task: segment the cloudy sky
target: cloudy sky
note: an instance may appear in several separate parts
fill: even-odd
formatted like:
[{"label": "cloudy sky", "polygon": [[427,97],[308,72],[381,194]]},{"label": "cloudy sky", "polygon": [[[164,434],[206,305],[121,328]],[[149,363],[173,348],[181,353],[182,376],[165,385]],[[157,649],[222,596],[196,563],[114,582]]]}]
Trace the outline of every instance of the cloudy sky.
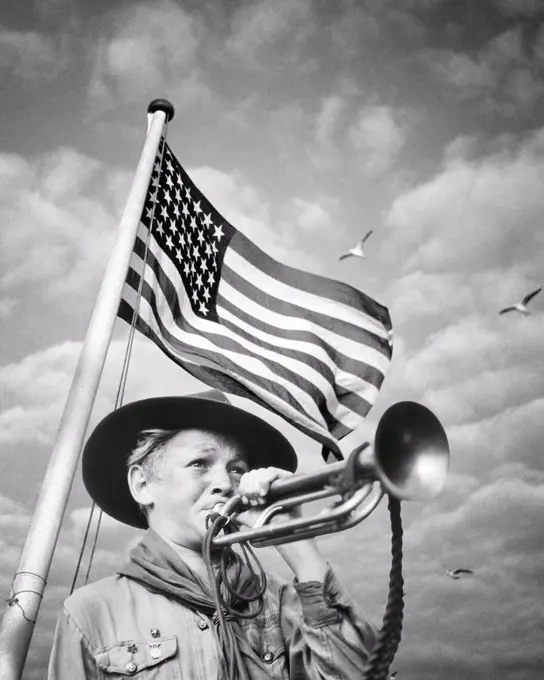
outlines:
[{"label": "cloudy sky", "polygon": [[[402,680],[488,679],[537,680],[543,669],[544,549],[542,518],[544,507],[544,294],[532,300],[532,316],[497,312],[544,282],[544,118],[544,9],[538,0],[271,0],[118,2],[71,0],[31,0],[3,5],[0,17],[0,315],[2,331],[0,366],[0,593],[3,603],[8,595],[101,277],[143,143],[148,102],[157,97],[169,98],[177,110],[167,135],[174,152],[215,206],[266,250],[286,263],[348,282],[389,307],[395,331],[395,355],[377,403],[357,436],[371,439],[380,415],[391,403],[408,398],[430,407],[445,425],[451,447],[451,469],[444,492],[430,504],[405,503],[406,616],[402,643],[393,666]],[[346,533],[320,540],[321,547],[368,616],[380,623],[387,595],[390,535],[384,503],[368,520]],[[42,680],[61,601],[68,595],[90,506],[78,471],[24,677]],[[204,387],[168,362],[146,339],[137,339],[125,400],[198,391]],[[91,579],[111,573],[138,534],[105,519]],[[112,409],[127,332],[118,321],[90,426]],[[232,399],[280,427],[298,448],[302,470],[321,466],[319,446],[258,407]],[[366,261],[337,260],[368,229],[373,229]],[[475,576],[457,582],[445,576],[445,567],[472,567]],[[288,576],[273,549],[266,549],[264,562]]]}]

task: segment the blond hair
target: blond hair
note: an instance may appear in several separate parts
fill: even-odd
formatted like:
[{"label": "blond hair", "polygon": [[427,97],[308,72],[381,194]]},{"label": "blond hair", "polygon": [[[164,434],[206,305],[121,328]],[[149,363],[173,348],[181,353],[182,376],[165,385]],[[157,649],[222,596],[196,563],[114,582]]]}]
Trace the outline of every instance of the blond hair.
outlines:
[{"label": "blond hair", "polygon": [[[155,479],[159,477],[163,456],[166,446],[182,430],[172,429],[157,429],[145,429],[139,433],[137,443],[127,459],[126,466],[128,472],[133,465],[141,466],[148,480]],[[148,519],[147,510],[145,506],[138,503],[139,508],[143,515]]]}]

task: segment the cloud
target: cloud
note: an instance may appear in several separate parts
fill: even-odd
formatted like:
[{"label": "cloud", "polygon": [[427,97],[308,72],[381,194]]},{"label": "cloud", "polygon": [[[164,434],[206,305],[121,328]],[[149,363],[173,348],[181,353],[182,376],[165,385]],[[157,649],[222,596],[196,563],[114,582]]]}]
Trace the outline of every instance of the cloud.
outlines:
[{"label": "cloud", "polygon": [[[332,222],[329,212],[321,205],[317,203],[310,202],[300,198],[294,198],[294,207],[297,215],[296,222],[305,232],[314,232],[323,231],[331,228]],[[338,231],[335,229],[335,237],[338,237]]]},{"label": "cloud", "polygon": [[371,176],[381,174],[392,166],[405,144],[406,132],[402,124],[397,121],[398,114],[395,113],[392,107],[385,105],[366,105],[359,110],[356,121],[350,128],[348,134],[349,139],[358,153],[358,161],[361,168]]},{"label": "cloud", "polygon": [[485,369],[479,371],[478,375],[467,379],[448,383],[447,385],[427,390],[424,394],[424,400],[433,405],[446,424],[466,423],[470,421],[480,422],[480,420],[503,412],[509,408],[526,406],[541,395],[544,386],[544,382],[535,370],[534,364],[522,365],[515,364],[509,367]]},{"label": "cloud", "polygon": [[260,102],[260,95],[254,92],[250,94],[242,100],[236,103],[236,105],[232,108],[225,107],[222,118],[237,130],[246,131],[252,128],[253,117],[257,115]]},{"label": "cloud", "polygon": [[347,1],[335,3],[330,16],[325,24],[327,33],[336,52],[349,65],[359,62],[362,55],[375,64],[387,60],[388,55],[381,51],[387,43],[397,44],[401,42],[405,45],[419,45],[425,37],[425,26],[424,21],[427,11],[433,11],[447,0],[411,0],[401,3],[390,0],[375,1],[360,3]]},{"label": "cloud", "polygon": [[420,324],[429,321],[440,327],[443,323],[451,320],[452,315],[461,313],[468,314],[475,311],[474,293],[466,286],[464,276],[460,274],[436,273],[431,274],[420,270],[416,270],[408,273],[404,276],[392,282],[387,292],[387,297],[392,300],[390,312],[396,323],[404,328],[413,322]]},{"label": "cloud", "polygon": [[78,12],[78,5],[77,0],[32,0],[32,4],[34,9],[38,14],[42,20],[49,22],[54,21],[65,24],[69,21],[75,20]]},{"label": "cloud", "polygon": [[501,369],[513,363],[519,365],[534,360],[538,342],[538,335],[544,323],[541,314],[523,319],[524,323],[506,322],[506,318],[496,317],[467,316],[456,321],[452,321],[439,332],[430,337],[420,348],[418,355],[426,364],[424,372],[416,361],[408,366],[409,380],[419,387],[443,385],[450,380],[452,366],[451,361],[457,359],[463,366],[456,366],[455,376],[457,380],[470,378],[476,373],[491,367]]},{"label": "cloud", "polygon": [[505,116],[511,116],[531,111],[540,100],[544,92],[544,85],[541,78],[535,69],[524,44],[523,35],[520,28],[513,28],[491,39],[474,55],[452,50],[432,50],[427,53],[426,57],[435,77],[437,85],[447,86],[459,101],[476,100],[484,107],[484,112]]},{"label": "cloud", "polygon": [[17,301],[15,298],[5,297],[0,299],[0,319],[4,319],[10,316],[13,311],[17,305]]},{"label": "cloud", "polygon": [[541,25],[535,36],[533,43],[533,57],[536,65],[542,69],[544,66],[544,25]]},{"label": "cloud", "polygon": [[491,0],[491,4],[495,6],[498,10],[508,16],[525,16],[529,17],[538,14],[542,10],[540,3],[536,0]]},{"label": "cloud", "polygon": [[23,79],[40,79],[53,80],[65,66],[65,61],[58,46],[53,39],[40,33],[32,31],[27,32],[10,30],[0,27],[0,67],[4,72]]},{"label": "cloud", "polygon": [[295,100],[280,104],[279,106],[268,111],[264,124],[270,135],[270,140],[274,147],[276,156],[276,164],[283,164],[290,166],[293,162],[293,150],[307,134],[308,130],[308,117],[300,102]]},{"label": "cloud", "polygon": [[312,156],[312,159],[316,166],[331,169],[338,166],[341,161],[337,144],[336,138],[338,131],[338,126],[346,107],[346,102],[344,98],[338,95],[331,95],[321,100],[320,104],[320,108],[314,119],[314,137],[315,149]]},{"label": "cloud", "polygon": [[544,318],[540,313],[523,320],[530,322],[504,325],[494,317],[474,316],[447,323],[414,350],[395,355],[389,378],[395,382],[395,400],[406,398],[420,402],[431,408],[443,424],[449,440],[452,457],[452,472],[459,475],[470,475],[481,482],[514,464],[521,465],[536,479],[543,469],[541,452],[542,424],[541,415],[544,380],[539,340],[544,329]]},{"label": "cloud", "polygon": [[0,495],[0,521],[2,524],[2,536],[10,540],[14,537],[8,533],[14,529],[17,531],[28,526],[29,522],[29,513],[24,507],[6,496]]},{"label": "cloud", "polygon": [[533,257],[542,247],[543,237],[539,226],[544,205],[544,199],[541,188],[544,177],[544,131],[536,131],[514,149],[507,144],[501,149],[475,160],[461,160],[446,161],[445,167],[434,177],[396,197],[386,221],[392,235],[382,253],[405,262],[405,271],[422,270],[435,273],[476,272],[497,268],[524,267],[527,273],[539,272]]},{"label": "cloud", "polygon": [[330,141],[336,131],[337,125],[345,106],[345,102],[341,96],[333,95],[322,100],[320,110],[315,121],[315,133],[316,141],[320,144],[324,144]]},{"label": "cloud", "polygon": [[[277,67],[285,62],[292,63],[294,56],[305,42],[312,27],[311,4],[308,0],[301,0],[295,4],[287,0],[279,0],[273,3],[262,1],[241,7],[234,15],[231,22],[231,33],[225,44],[225,48],[239,59],[244,68],[252,69],[262,67],[264,59],[269,59],[273,51]],[[282,45],[286,49],[280,49]]]},{"label": "cloud", "polygon": [[182,7],[168,0],[161,1],[152,5],[140,3],[112,14],[113,34],[110,38],[102,38],[95,48],[89,89],[90,100],[101,108],[111,108],[118,102],[130,102],[146,97],[160,89],[177,105],[182,106],[210,97],[210,91],[202,81],[197,66],[197,51],[202,38],[203,28],[196,17],[186,12]]},{"label": "cloud", "polygon": [[467,160],[476,156],[480,150],[481,140],[477,135],[460,135],[448,143],[444,151],[444,161]]},{"label": "cloud", "polygon": [[[524,561],[527,567],[536,567],[539,557],[539,507],[542,503],[544,488],[543,482],[501,477],[465,495],[464,501],[453,511],[428,513],[426,518],[421,521],[411,537],[412,549],[422,548],[434,555],[433,563],[469,567],[474,569],[476,575],[483,579],[487,577],[496,581],[495,585],[500,587],[510,580],[516,581],[515,570],[508,567],[521,566]],[[520,582],[533,578],[542,578],[541,574],[528,568],[526,573],[518,573]],[[493,560],[487,559],[488,555],[493,555]],[[488,530],[495,525],[494,531]]]},{"label": "cloud", "polygon": [[[3,409],[0,413],[0,440],[8,446],[23,443],[51,444],[55,436],[82,347],[81,342],[65,342],[26,356],[21,360],[0,367],[0,377],[3,387]],[[172,363],[162,359],[162,353],[150,342],[137,333],[132,353],[125,401],[161,394],[176,394],[182,391],[191,391],[192,385],[198,392],[200,383],[181,371],[172,373]],[[97,398],[91,419],[91,426],[113,408],[126,346],[127,325],[119,326],[123,337],[113,340],[110,345]],[[148,374],[150,362],[155,366],[153,384],[149,385]]]},{"label": "cloud", "polygon": [[1,208],[0,214],[4,227],[1,237],[1,269],[0,286],[11,293],[29,284],[45,299],[61,295],[75,295],[96,282],[109,254],[116,224],[111,209],[111,188],[104,190],[110,175],[99,162],[68,148],[62,148],[29,161],[17,155],[1,154],[0,159],[2,174],[0,181]]},{"label": "cloud", "polygon": [[[393,364],[385,387],[384,398],[394,401],[404,398],[421,402],[432,409],[444,425],[450,443],[451,465],[445,491],[426,507],[412,527],[422,532],[421,541],[432,564],[450,561],[436,541],[454,554],[452,559],[479,564],[473,553],[480,542],[504,572],[512,571],[511,579],[524,578],[523,560],[514,561],[515,551],[505,552],[504,541],[527,540],[527,550],[520,542],[518,555],[530,554],[534,540],[533,487],[544,484],[542,460],[542,396],[544,389],[540,340],[544,331],[544,318],[538,303],[531,317],[500,317],[497,310],[515,300],[539,282],[540,229],[542,156],[542,132],[538,131],[521,141],[511,137],[498,141],[486,155],[479,144],[460,142],[453,153],[450,146],[444,163],[435,176],[407,191],[394,202],[386,228],[393,227],[377,255],[386,265],[405,263],[403,273],[393,280],[383,296],[390,304],[396,340]],[[486,526],[462,514],[463,522],[455,518],[468,499],[476,498],[478,503],[490,502],[481,489],[496,488],[495,503],[507,481],[521,485],[519,504],[511,491],[507,502],[519,518],[512,528],[496,522],[494,512],[484,513]],[[420,656],[431,618],[452,610],[449,599],[425,604],[429,619],[413,621],[414,630],[422,630],[419,642],[412,637],[404,663],[431,678],[430,661],[443,655]],[[465,617],[466,625],[480,630],[486,616],[499,616],[498,611],[471,612],[469,599],[460,606],[459,619]],[[535,580],[534,573],[516,594],[522,607],[534,599]],[[497,665],[518,664],[511,646],[504,644]],[[421,561],[420,588],[436,588],[425,566]],[[437,532],[434,549],[423,523],[437,514],[432,530]],[[481,666],[492,657],[491,642],[487,642]],[[453,538],[448,527],[458,525],[459,538]],[[447,636],[437,632],[441,650]],[[463,642],[459,641],[451,651],[452,659]],[[481,538],[470,535],[474,523]],[[421,602],[411,603],[419,611]]]},{"label": "cloud", "polygon": [[[507,471],[513,463],[523,466],[535,480],[542,476],[542,432],[541,411],[543,404],[540,393],[530,401],[509,407],[503,411],[481,420],[448,428],[448,435],[451,440],[452,450],[457,451],[462,457],[458,458],[456,466],[480,479],[484,479],[502,469]],[[515,396],[519,398],[520,388]],[[526,390],[530,392],[531,386]]]},{"label": "cloud", "polygon": [[[516,329],[526,329],[531,333],[533,319],[525,323],[516,323],[514,318],[498,317],[499,308],[520,298],[529,285],[527,271],[523,266],[513,266],[506,270],[492,269],[477,273],[459,271],[455,273],[415,270],[393,281],[383,294],[388,303],[395,328],[401,329],[405,338],[409,339],[411,347],[421,347],[422,339],[426,342],[431,341],[450,326],[454,327],[462,323],[466,324],[461,333],[480,325],[498,336],[502,336],[507,328],[515,337]],[[534,303],[538,310],[538,303]]]},{"label": "cloud", "polygon": [[77,195],[88,182],[102,170],[102,166],[100,162],[85,156],[71,148],[62,148],[39,159],[37,171],[41,180],[45,196],[55,201],[72,196]]},{"label": "cloud", "polygon": [[102,570],[104,566],[104,556],[113,557],[114,554],[118,563],[111,564],[113,568],[128,558],[128,554],[133,545],[142,538],[142,531],[123,524],[102,512],[100,519],[100,527],[98,523],[100,511],[98,507],[87,506],[73,509],[69,514],[65,523],[64,534],[77,545],[82,544],[88,525],[89,529],[87,541],[90,549],[98,527],[99,539],[97,544],[102,552],[103,557],[97,566]]},{"label": "cloud", "polygon": [[58,425],[61,413],[61,406],[66,397],[80,350],[80,343],[64,343],[62,344],[26,357],[17,363],[0,366],[0,374],[4,392],[3,396],[4,408],[0,415],[0,438],[4,443],[17,444],[25,441],[43,443],[51,442]]}]

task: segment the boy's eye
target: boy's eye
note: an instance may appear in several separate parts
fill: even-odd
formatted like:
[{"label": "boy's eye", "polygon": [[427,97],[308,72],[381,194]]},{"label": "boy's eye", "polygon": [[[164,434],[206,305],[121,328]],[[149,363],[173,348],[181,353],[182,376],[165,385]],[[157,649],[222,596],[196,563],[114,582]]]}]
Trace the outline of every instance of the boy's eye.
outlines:
[{"label": "boy's eye", "polygon": [[247,471],[245,468],[236,466],[236,467],[231,468],[231,471],[241,476],[242,475],[246,473]]},{"label": "boy's eye", "polygon": [[193,467],[202,468],[206,466],[206,462],[202,460],[195,460],[197,461],[193,461],[190,465],[190,467]]}]

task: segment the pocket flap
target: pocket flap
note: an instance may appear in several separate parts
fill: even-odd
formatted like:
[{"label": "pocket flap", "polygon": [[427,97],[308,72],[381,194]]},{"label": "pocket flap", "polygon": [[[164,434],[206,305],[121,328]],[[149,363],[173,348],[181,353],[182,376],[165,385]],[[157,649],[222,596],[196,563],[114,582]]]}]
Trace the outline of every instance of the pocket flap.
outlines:
[{"label": "pocket flap", "polygon": [[278,616],[274,616],[268,617],[259,617],[252,619],[242,619],[241,621],[244,631],[245,637],[253,651],[265,664],[271,664],[286,652],[285,642],[282,635]]},{"label": "pocket flap", "polygon": [[177,637],[170,637],[154,638],[150,640],[133,640],[121,641],[108,647],[103,647],[93,652],[97,664],[104,672],[130,676],[146,668],[155,666],[176,655],[177,649]]}]

